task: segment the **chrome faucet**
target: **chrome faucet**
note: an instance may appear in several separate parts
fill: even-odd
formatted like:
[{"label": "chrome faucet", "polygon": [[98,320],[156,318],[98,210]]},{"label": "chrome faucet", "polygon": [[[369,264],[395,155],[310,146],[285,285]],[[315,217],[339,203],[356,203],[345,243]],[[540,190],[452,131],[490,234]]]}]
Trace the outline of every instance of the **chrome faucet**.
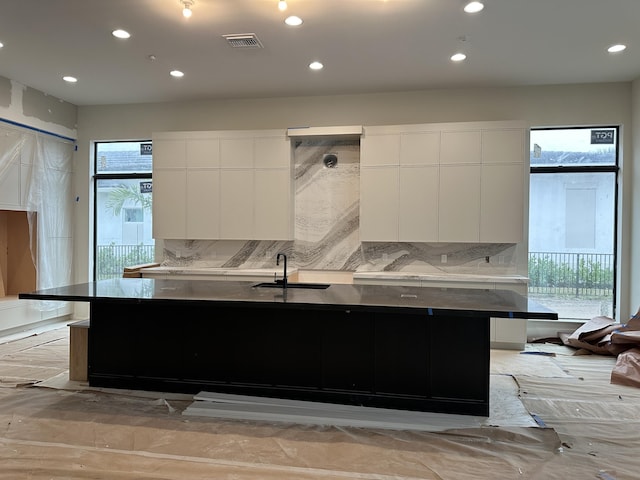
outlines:
[{"label": "chrome faucet", "polygon": [[276,263],[277,267],[279,265],[280,257],[284,257],[283,278],[282,280],[283,288],[287,288],[287,258],[286,254],[282,253],[278,253],[276,259]]}]

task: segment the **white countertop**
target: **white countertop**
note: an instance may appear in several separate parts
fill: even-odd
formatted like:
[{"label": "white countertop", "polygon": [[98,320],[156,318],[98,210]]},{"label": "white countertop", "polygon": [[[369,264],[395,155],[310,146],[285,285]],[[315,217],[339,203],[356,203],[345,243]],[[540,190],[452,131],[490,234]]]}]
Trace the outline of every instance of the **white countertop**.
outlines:
[{"label": "white countertop", "polygon": [[409,280],[415,280],[441,282],[472,282],[528,284],[528,277],[516,275],[489,275],[467,274],[428,273],[410,272],[390,272],[368,271],[366,272],[354,272],[353,275],[354,280],[359,279],[398,280],[396,281]]}]

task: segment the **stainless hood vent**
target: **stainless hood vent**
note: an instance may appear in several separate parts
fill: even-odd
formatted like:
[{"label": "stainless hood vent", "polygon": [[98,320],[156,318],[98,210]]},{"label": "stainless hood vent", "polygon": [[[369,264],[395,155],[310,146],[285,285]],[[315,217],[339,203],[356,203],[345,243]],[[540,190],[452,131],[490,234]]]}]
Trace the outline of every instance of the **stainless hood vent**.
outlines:
[{"label": "stainless hood vent", "polygon": [[254,33],[246,33],[244,34],[232,34],[222,35],[227,41],[230,46],[234,48],[263,48],[263,45]]}]

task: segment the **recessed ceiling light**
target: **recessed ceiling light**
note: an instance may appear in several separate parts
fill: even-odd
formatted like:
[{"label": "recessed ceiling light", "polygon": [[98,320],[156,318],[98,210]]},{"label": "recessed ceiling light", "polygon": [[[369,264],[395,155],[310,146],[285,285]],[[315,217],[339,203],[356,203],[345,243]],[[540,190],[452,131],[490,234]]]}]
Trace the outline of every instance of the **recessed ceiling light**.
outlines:
[{"label": "recessed ceiling light", "polygon": [[321,62],[317,61],[314,61],[309,64],[309,68],[313,70],[319,70],[323,68],[323,64]]},{"label": "recessed ceiling light", "polygon": [[130,38],[130,34],[126,31],[121,29],[117,29],[112,32],[112,35],[118,38],[125,39],[126,39]]},{"label": "recessed ceiling light", "polygon": [[285,19],[285,23],[290,26],[297,26],[302,25],[303,21],[300,17],[294,16],[290,16]]},{"label": "recessed ceiling light", "polygon": [[0,42],[0,48],[4,48],[2,47],[4,46],[2,42]]},{"label": "recessed ceiling light", "polygon": [[480,1],[469,1],[464,7],[464,11],[468,13],[477,13],[483,10],[484,8],[484,4]]},{"label": "recessed ceiling light", "polygon": [[626,45],[622,44],[616,44],[611,46],[606,50],[610,53],[616,53],[624,51],[626,49]]},{"label": "recessed ceiling light", "polygon": [[63,76],[63,80],[69,83],[76,83],[78,79],[72,76]]},{"label": "recessed ceiling light", "polygon": [[179,78],[184,76],[184,74],[182,71],[176,70],[172,70],[170,73],[170,75],[174,77]]},{"label": "recessed ceiling light", "polygon": [[463,53],[456,53],[450,57],[451,60],[455,62],[459,62],[464,60],[466,59],[466,55]]}]

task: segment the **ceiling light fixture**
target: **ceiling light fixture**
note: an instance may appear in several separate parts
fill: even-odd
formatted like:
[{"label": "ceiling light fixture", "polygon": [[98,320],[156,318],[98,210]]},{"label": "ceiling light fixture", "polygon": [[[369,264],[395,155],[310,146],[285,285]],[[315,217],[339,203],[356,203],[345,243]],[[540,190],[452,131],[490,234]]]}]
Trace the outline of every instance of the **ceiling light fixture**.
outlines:
[{"label": "ceiling light fixture", "polygon": [[176,78],[180,78],[184,76],[184,74],[182,71],[176,70],[172,70],[170,73],[170,75]]},{"label": "ceiling light fixture", "polygon": [[192,15],[192,8],[196,1],[192,0],[180,0],[180,3],[183,7],[182,13],[185,18],[190,18]]},{"label": "ceiling light fixture", "polygon": [[314,61],[309,64],[309,68],[313,70],[320,70],[323,68],[323,64],[321,62],[317,61]]},{"label": "ceiling light fixture", "polygon": [[475,1],[470,1],[466,3],[464,7],[464,11],[467,13],[477,13],[483,10],[484,9],[484,5],[481,1],[473,0]]},{"label": "ceiling light fixture", "polygon": [[290,26],[297,26],[302,25],[303,21],[300,17],[294,16],[290,16],[285,19],[285,23]]},{"label": "ceiling light fixture", "polygon": [[609,47],[608,47],[607,51],[610,53],[618,53],[623,51],[626,49],[626,45],[622,44],[616,44]]},{"label": "ceiling light fixture", "polygon": [[114,37],[122,39],[126,39],[130,38],[130,34],[126,31],[121,29],[117,29],[111,32]]},{"label": "ceiling light fixture", "polygon": [[72,76],[63,76],[63,80],[66,82],[71,83],[76,83],[78,79]]},{"label": "ceiling light fixture", "polygon": [[457,53],[453,55],[449,58],[454,62],[460,62],[466,59],[466,55],[463,53]]},{"label": "ceiling light fixture", "polygon": [[288,8],[286,0],[279,0],[278,4],[278,8],[280,11],[284,11]]}]

